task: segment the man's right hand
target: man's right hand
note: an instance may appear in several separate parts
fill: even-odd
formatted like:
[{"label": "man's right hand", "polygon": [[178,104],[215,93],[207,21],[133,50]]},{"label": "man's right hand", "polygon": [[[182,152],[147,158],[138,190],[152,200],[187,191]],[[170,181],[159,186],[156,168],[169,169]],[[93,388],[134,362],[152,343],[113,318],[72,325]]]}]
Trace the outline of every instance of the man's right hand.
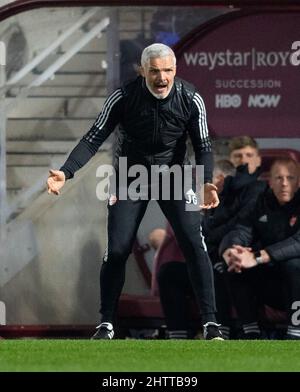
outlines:
[{"label": "man's right hand", "polygon": [[228,272],[234,272],[239,273],[242,271],[243,265],[242,263],[244,255],[249,253],[252,254],[252,248],[248,247],[244,247],[239,245],[234,245],[230,248],[227,248],[222,255],[223,258],[228,266]]},{"label": "man's right hand", "polygon": [[51,194],[59,195],[60,193],[60,189],[64,186],[65,182],[65,175],[63,171],[56,170],[52,170],[52,169],[48,172],[50,173],[47,180],[47,185],[48,193]]}]

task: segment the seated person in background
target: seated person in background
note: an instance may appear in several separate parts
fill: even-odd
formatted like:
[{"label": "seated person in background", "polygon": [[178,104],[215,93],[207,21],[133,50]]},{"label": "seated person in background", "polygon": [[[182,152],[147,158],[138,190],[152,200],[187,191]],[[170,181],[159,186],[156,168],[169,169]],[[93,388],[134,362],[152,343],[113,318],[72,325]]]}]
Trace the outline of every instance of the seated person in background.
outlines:
[{"label": "seated person in background", "polygon": [[300,326],[293,322],[293,304],[300,299],[300,211],[299,170],[298,163],[290,158],[282,158],[274,161],[270,171],[270,187],[263,193],[259,197],[255,204],[250,206],[244,218],[236,225],[234,229],[225,236],[220,245],[220,252],[228,266],[230,281],[230,286],[234,302],[238,315],[242,322],[245,339],[258,339],[261,335],[257,313],[259,304],[266,304],[279,309],[285,308],[288,314],[289,325],[285,337],[287,339],[300,339]]},{"label": "seated person in background", "polygon": [[186,339],[189,337],[188,332],[187,296],[193,296],[191,284],[188,275],[187,266],[183,255],[180,249],[171,226],[167,223],[166,233],[162,244],[156,253],[153,268],[152,276],[151,295],[160,295],[160,300],[163,310],[170,339]]},{"label": "seated person in background", "polygon": [[149,242],[155,251],[157,251],[163,242],[166,235],[166,230],[161,228],[154,228],[150,233],[148,237]]},{"label": "seated person in background", "polygon": [[256,175],[257,178],[259,174],[259,168],[261,165],[261,158],[260,156],[257,142],[250,136],[239,136],[237,137],[233,137],[230,141],[228,146],[229,150],[229,158],[231,162],[236,168],[242,165],[248,165],[247,170],[246,169],[244,171],[251,175]]},{"label": "seated person in background", "polygon": [[214,174],[215,178],[214,180],[219,190],[220,203],[217,209],[205,211],[202,223],[203,232],[208,250],[214,269],[215,288],[217,308],[217,321],[222,324],[222,333],[225,338],[229,338],[232,334],[231,330],[234,322],[232,318],[232,302],[227,274],[225,272],[227,268],[222,258],[220,258],[218,252],[220,243],[225,235],[233,228],[238,220],[243,218],[250,207],[255,204],[258,197],[267,187],[267,182],[258,180],[260,172],[261,159],[256,141],[252,138],[248,136],[239,136],[231,139],[229,143],[229,157],[230,161],[235,168],[235,176],[233,169],[228,166],[223,166],[222,170],[227,174],[226,178],[223,177],[223,184],[217,181],[219,177],[217,165]]},{"label": "seated person in background", "polygon": [[[173,262],[173,261],[180,262],[185,262],[184,257],[181,251],[177,242],[173,231],[169,223],[167,221],[166,229],[156,229],[152,231],[149,235],[149,241],[151,245],[156,251],[154,258],[153,265],[152,274],[151,291],[151,295],[155,296],[159,296],[159,290],[157,278],[158,273],[161,267],[166,263]],[[163,240],[160,244],[159,247],[155,248],[155,241],[151,240],[152,234],[155,230],[160,230],[163,234]]]},{"label": "seated person in background", "polygon": [[258,195],[265,190],[267,185],[265,181],[259,181],[258,179],[260,172],[261,159],[256,141],[252,138],[248,136],[233,137],[229,144],[229,159],[236,169],[235,176],[230,175],[225,179],[223,187],[220,193],[220,204],[215,211],[208,210],[203,223],[203,232],[206,238],[206,242],[211,252],[214,250],[217,255],[218,249],[221,240],[235,224],[237,221],[243,217],[249,206],[255,204]]}]

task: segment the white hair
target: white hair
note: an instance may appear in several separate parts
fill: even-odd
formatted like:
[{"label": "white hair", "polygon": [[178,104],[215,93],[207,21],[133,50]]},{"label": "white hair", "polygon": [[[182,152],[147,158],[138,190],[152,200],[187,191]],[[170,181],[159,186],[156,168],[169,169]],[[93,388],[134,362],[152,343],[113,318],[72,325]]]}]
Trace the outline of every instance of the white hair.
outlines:
[{"label": "white hair", "polygon": [[141,57],[141,64],[143,67],[148,63],[151,58],[160,58],[164,57],[171,56],[174,58],[174,67],[176,64],[176,57],[174,51],[168,46],[164,44],[158,43],[154,43],[143,50]]}]

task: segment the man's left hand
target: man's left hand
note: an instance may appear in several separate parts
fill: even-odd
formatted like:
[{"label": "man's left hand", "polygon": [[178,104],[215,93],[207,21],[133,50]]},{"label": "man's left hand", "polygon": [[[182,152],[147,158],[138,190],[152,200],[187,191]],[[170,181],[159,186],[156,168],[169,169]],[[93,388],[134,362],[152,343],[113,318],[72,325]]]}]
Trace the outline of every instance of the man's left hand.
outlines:
[{"label": "man's left hand", "polygon": [[200,206],[200,208],[205,209],[216,208],[219,204],[219,198],[217,192],[217,187],[213,184],[209,183],[205,183],[204,186],[204,198],[203,202]]}]

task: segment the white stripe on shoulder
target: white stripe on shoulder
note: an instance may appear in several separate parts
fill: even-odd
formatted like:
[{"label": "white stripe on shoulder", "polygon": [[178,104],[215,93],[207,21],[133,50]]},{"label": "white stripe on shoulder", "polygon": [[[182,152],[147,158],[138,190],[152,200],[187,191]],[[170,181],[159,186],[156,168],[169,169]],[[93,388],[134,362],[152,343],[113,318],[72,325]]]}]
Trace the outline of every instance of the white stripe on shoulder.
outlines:
[{"label": "white stripe on shoulder", "polygon": [[104,121],[102,120],[106,121],[108,114],[115,103],[123,96],[122,93],[121,89],[117,89],[116,91],[109,96],[106,100],[104,104],[101,112],[98,118],[95,123],[95,124],[99,129],[101,126],[100,124]]},{"label": "white stripe on shoulder", "polygon": [[118,89],[107,98],[99,115],[94,124],[95,125],[97,129],[92,131],[88,136],[89,140],[91,141],[101,129],[102,129],[109,117],[109,115],[115,104],[123,97],[122,90]]},{"label": "white stripe on shoulder", "polygon": [[205,105],[203,100],[201,96],[197,93],[195,93],[193,101],[195,102],[198,108],[199,112],[199,125],[201,122],[202,128],[202,137],[204,138],[208,137],[208,131],[207,127],[206,114]]},{"label": "white stripe on shoulder", "polygon": [[200,135],[201,139],[204,139],[203,130],[202,119],[203,115],[202,114],[202,110],[199,102],[196,98],[196,96],[194,96],[193,101],[197,107],[199,114],[198,124],[199,128]]}]

